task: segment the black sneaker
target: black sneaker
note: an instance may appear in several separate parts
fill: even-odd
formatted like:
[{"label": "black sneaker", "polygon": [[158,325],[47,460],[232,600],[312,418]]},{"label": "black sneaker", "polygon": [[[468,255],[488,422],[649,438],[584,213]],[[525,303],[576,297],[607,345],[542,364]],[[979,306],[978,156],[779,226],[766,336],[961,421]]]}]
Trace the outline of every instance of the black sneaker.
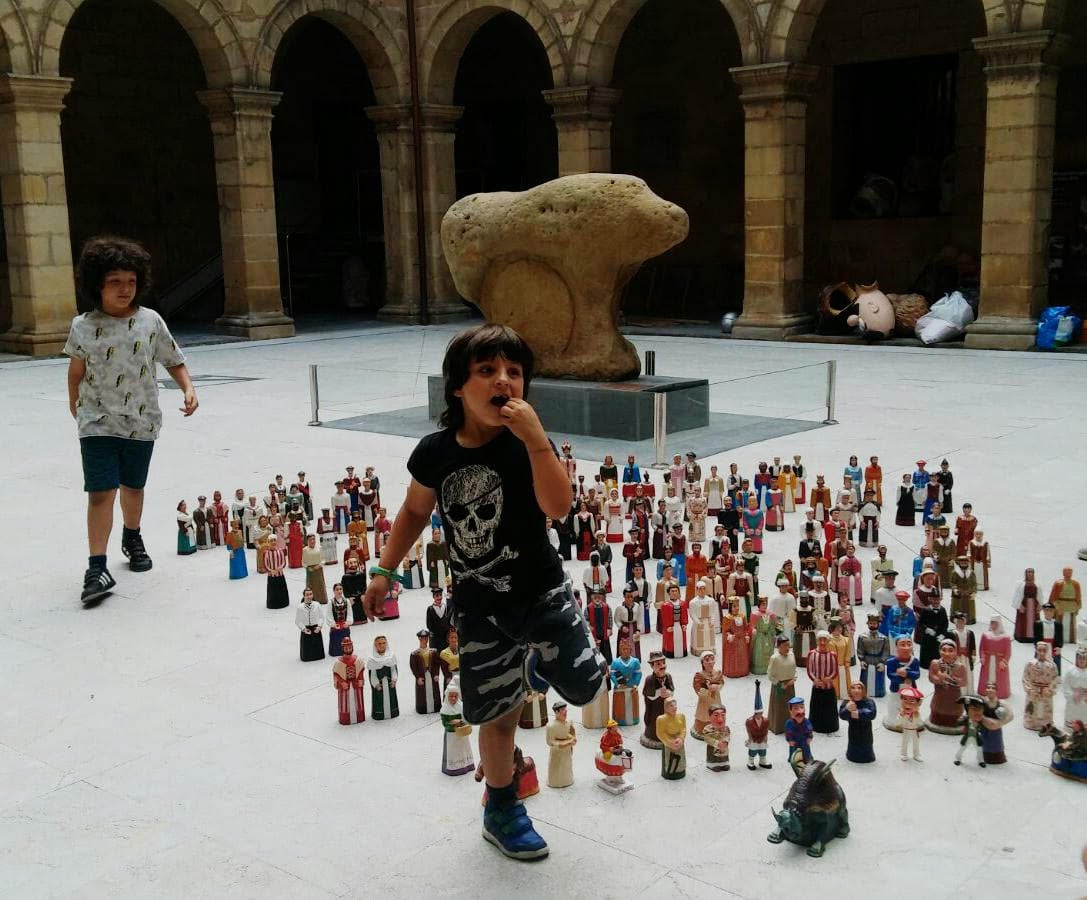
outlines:
[{"label": "black sneaker", "polygon": [[147,553],[141,536],[138,532],[122,541],[122,554],[128,559],[130,569],[135,572],[144,572],[150,570],[153,564],[151,558]]},{"label": "black sneaker", "polygon": [[100,568],[94,567],[87,570],[85,574],[84,583],[81,599],[84,607],[94,606],[110,593],[112,589],[116,585],[116,581],[106,568]]}]

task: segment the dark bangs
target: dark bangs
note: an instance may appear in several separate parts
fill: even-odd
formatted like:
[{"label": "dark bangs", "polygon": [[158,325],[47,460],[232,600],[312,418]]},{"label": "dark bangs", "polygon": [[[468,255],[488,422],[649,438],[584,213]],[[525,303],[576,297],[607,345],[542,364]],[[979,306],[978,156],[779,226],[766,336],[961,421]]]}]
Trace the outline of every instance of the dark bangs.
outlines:
[{"label": "dark bangs", "polygon": [[462,331],[449,342],[443,362],[444,396],[446,408],[439,418],[438,423],[441,428],[459,429],[464,423],[463,403],[453,394],[467,382],[472,364],[500,356],[523,367],[524,393],[526,399],[533,374],[534,356],[530,348],[516,331],[502,324],[485,323]]}]

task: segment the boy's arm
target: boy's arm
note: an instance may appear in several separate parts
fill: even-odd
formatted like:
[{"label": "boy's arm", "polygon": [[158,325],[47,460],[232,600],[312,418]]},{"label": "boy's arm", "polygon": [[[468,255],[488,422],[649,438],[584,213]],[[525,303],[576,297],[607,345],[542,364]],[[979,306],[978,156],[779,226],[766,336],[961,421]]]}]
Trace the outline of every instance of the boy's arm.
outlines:
[{"label": "boy's arm", "polygon": [[83,359],[73,356],[70,360],[67,379],[68,387],[69,406],[72,417],[76,418],[79,392],[79,387],[86,373],[86,363]]},{"label": "boy's arm", "polygon": [[199,405],[194,387],[186,365],[184,363],[167,368],[168,373],[184,394],[184,405],[180,409],[186,417],[191,416],[197,409]]},{"label": "boy's arm", "polygon": [[559,459],[534,409],[525,400],[511,399],[501,409],[501,414],[506,420],[507,427],[524,443],[528,452],[533,475],[533,485],[537,502],[543,512],[552,519],[560,519],[567,515],[573,500],[573,489],[564,466]]}]

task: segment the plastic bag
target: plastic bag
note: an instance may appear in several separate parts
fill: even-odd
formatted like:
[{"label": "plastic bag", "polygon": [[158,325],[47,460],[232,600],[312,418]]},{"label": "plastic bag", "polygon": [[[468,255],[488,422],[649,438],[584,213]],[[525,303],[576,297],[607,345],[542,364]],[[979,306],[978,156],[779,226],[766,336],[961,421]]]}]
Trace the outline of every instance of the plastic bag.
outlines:
[{"label": "plastic bag", "polygon": [[934,318],[943,320],[957,326],[963,331],[968,324],[974,321],[975,316],[972,308],[961,292],[955,291],[939,299],[930,309],[928,315]]},{"label": "plastic bag", "polygon": [[1036,341],[1037,348],[1043,350],[1050,350],[1060,346],[1064,346],[1077,340],[1083,323],[1079,317],[1073,314],[1069,306],[1047,307],[1040,316]]},{"label": "plastic bag", "polygon": [[964,334],[965,329],[953,323],[928,314],[919,318],[915,325],[915,334],[924,344],[929,345],[952,340]]}]

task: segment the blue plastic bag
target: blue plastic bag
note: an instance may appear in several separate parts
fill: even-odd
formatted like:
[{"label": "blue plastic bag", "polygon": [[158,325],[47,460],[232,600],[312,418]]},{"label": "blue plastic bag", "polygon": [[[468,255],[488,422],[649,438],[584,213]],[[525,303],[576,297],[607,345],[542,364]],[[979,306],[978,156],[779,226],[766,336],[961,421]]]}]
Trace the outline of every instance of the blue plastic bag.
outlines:
[{"label": "blue plastic bag", "polygon": [[1037,349],[1044,350],[1051,350],[1057,347],[1064,346],[1077,340],[1083,323],[1079,317],[1073,314],[1069,306],[1047,307],[1040,316],[1037,333],[1036,342]]}]

